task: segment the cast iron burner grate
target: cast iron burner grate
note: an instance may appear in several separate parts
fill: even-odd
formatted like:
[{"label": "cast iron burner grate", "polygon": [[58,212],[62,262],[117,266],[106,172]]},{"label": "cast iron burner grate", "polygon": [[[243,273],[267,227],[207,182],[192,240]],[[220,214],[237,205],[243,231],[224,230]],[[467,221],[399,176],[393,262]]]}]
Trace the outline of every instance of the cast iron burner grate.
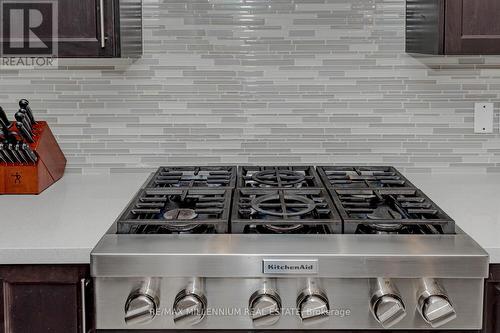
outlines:
[{"label": "cast iron burner grate", "polygon": [[393,167],[387,166],[322,166],[317,168],[318,173],[327,187],[335,189],[343,189],[378,188],[416,188],[412,183],[401,174],[398,170]]},{"label": "cast iron burner grate", "polygon": [[120,217],[117,223],[118,233],[123,234],[179,233],[228,233],[229,215],[231,199],[231,189],[209,189],[205,188],[189,189],[168,189],[145,189],[140,192]]},{"label": "cast iron burner grate", "polygon": [[291,233],[342,233],[341,219],[325,189],[281,189],[277,190],[261,189],[237,189],[234,199],[231,226],[233,233],[278,233],[282,234]]},{"label": "cast iron burner grate", "polygon": [[418,189],[390,189],[368,190],[335,190],[331,189],[330,192],[344,222],[344,233],[415,233],[419,230],[423,233],[455,234],[455,228],[454,221]]},{"label": "cast iron burner grate", "polygon": [[268,166],[264,167],[254,166],[240,166],[238,169],[238,187],[241,188],[319,188],[323,187],[314,167],[310,166]]},{"label": "cast iron burner grate", "polygon": [[216,188],[234,188],[236,183],[236,166],[204,166],[200,167],[178,166],[176,167],[160,167],[146,186],[148,188],[197,188],[201,187]]}]

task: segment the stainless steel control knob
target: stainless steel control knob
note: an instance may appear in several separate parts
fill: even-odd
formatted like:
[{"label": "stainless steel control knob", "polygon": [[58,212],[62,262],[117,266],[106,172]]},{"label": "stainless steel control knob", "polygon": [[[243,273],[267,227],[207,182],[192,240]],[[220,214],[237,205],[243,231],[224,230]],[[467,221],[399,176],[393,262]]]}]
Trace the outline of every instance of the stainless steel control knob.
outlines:
[{"label": "stainless steel control knob", "polygon": [[297,306],[299,314],[302,320],[305,324],[309,324],[314,323],[325,320],[329,314],[329,301],[325,293],[318,289],[312,289],[312,290],[308,288],[300,293],[297,299]]},{"label": "stainless steel control knob", "polygon": [[406,316],[406,310],[404,304],[400,298],[396,296],[390,295],[384,295],[376,300],[372,305],[372,311],[375,318],[380,323],[385,327],[390,327],[396,324]]},{"label": "stainless steel control knob", "polygon": [[451,304],[448,299],[443,296],[435,295],[427,298],[424,303],[421,312],[424,319],[427,322],[433,327],[439,327],[443,325],[456,318],[456,312]]},{"label": "stainless steel control knob", "polygon": [[457,316],[456,312],[450,301],[444,288],[434,279],[429,278],[425,278],[420,280],[421,286],[418,298],[418,308],[424,320],[434,328],[440,327],[456,318]]},{"label": "stainless steel control knob", "polygon": [[145,293],[138,292],[134,292],[129,296],[125,306],[125,322],[127,325],[142,324],[147,323],[153,320],[156,314],[157,309],[158,305],[158,301],[155,297]]},{"label": "stainless steel control knob", "polygon": [[177,325],[187,326],[190,325],[194,325],[202,321],[206,314],[207,302],[206,298],[203,294],[199,293],[192,292],[187,289],[183,289],[179,294],[178,293],[175,299],[173,308],[174,312],[174,323]]},{"label": "stainless steel control knob", "polygon": [[253,322],[254,326],[258,327],[263,326],[270,326],[274,324],[279,321],[281,312],[281,298],[275,291],[271,290],[259,290],[252,295],[249,302],[250,316]]},{"label": "stainless steel control knob", "polygon": [[374,317],[383,327],[388,328],[393,326],[402,320],[406,315],[406,309],[398,290],[391,280],[386,278],[378,278],[371,281],[372,287],[372,297],[370,303],[371,310]]}]

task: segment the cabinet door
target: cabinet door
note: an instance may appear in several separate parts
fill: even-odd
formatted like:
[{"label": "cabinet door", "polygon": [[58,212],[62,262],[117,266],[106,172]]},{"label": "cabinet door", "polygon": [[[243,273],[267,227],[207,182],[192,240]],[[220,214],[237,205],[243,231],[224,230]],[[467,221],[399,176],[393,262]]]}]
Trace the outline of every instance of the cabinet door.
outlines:
[{"label": "cabinet door", "polygon": [[445,54],[500,54],[500,0],[447,0],[445,14]]},{"label": "cabinet door", "polygon": [[[110,57],[115,56],[115,51],[116,37],[114,32],[115,8],[115,0],[60,0],[58,3],[58,18],[59,34],[58,53],[60,57]],[[101,3],[104,3],[103,14],[103,21],[101,21]],[[104,41],[102,40],[101,29],[104,29]]]},{"label": "cabinet door", "polygon": [[485,285],[484,325],[483,333],[500,333],[500,324],[499,320],[500,316],[500,264],[490,264],[490,276]]},{"label": "cabinet door", "polygon": [[88,278],[89,270],[88,265],[59,265],[55,266],[37,265],[21,265],[17,266],[0,266],[0,317],[0,333],[25,333],[29,332],[46,333],[81,333],[84,325],[86,329],[92,327],[82,307],[83,303],[90,308],[91,303],[85,290],[82,289],[82,282]]},{"label": "cabinet door", "polygon": [[485,314],[484,333],[500,333],[500,324],[499,320],[500,316],[500,283],[487,282],[485,292],[486,299],[485,310]]}]

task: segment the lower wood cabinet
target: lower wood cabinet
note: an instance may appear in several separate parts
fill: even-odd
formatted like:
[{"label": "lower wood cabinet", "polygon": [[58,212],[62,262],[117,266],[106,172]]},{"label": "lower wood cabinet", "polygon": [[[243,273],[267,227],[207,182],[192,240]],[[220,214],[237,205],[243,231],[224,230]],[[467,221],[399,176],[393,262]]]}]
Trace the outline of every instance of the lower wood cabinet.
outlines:
[{"label": "lower wood cabinet", "polygon": [[93,311],[93,305],[89,265],[9,265],[0,267],[0,333],[79,333],[92,331],[93,323],[92,317]]},{"label": "lower wood cabinet", "polygon": [[485,308],[484,329],[484,333],[500,333],[500,264],[496,264],[494,265],[490,265],[490,277],[485,286]]}]

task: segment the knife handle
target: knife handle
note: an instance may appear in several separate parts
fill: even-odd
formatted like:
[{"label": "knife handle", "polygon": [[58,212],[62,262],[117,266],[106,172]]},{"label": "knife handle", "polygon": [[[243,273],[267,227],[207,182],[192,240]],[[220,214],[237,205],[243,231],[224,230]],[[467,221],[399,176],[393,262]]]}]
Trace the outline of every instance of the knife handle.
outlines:
[{"label": "knife handle", "polygon": [[37,122],[35,121],[33,113],[29,105],[29,101],[25,99],[21,99],[19,102],[19,104],[20,108],[26,110],[27,112],[27,114],[32,125],[36,124]]},{"label": "knife handle", "polygon": [[[31,128],[33,125],[31,121],[29,115],[28,117],[28,113],[26,109],[21,108],[21,110],[20,108],[16,114],[17,115],[19,113],[24,115],[24,118],[29,124]],[[17,118],[16,119],[17,121]]]},{"label": "knife handle", "polygon": [[5,112],[1,106],[0,107],[0,119],[1,127],[7,129],[9,128],[11,124]]},{"label": "knife handle", "polygon": [[23,113],[21,108],[15,115],[15,118],[17,122],[19,122],[23,123],[23,124],[33,138],[34,135],[32,125],[28,117],[24,111]]},{"label": "knife handle", "polygon": [[32,143],[34,142],[33,138],[24,125],[24,124],[18,121],[16,124],[19,131],[21,135],[27,142]]}]

